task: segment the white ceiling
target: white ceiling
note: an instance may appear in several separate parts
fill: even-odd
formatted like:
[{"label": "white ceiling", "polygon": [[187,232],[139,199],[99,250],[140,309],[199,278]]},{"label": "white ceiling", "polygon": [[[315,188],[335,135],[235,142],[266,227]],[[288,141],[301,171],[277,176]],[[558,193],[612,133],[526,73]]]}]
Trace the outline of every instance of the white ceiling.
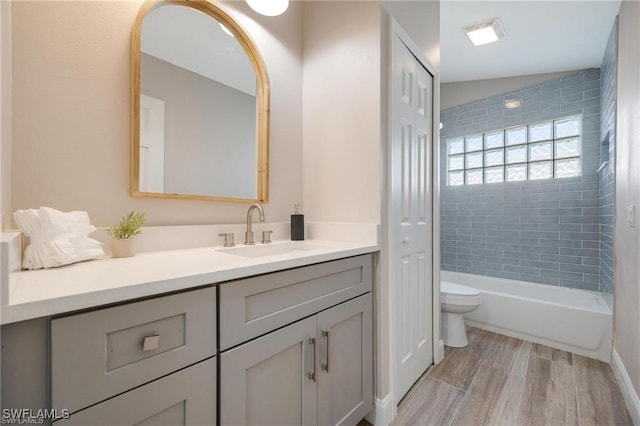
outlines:
[{"label": "white ceiling", "polygon": [[[613,23],[620,7],[621,0],[595,1],[528,1],[520,0],[498,1],[468,1],[442,0],[440,5],[441,57],[441,83],[477,80],[546,73],[600,67],[603,55]],[[472,46],[461,27],[496,17],[500,18],[507,34],[498,42],[481,46]]]}]

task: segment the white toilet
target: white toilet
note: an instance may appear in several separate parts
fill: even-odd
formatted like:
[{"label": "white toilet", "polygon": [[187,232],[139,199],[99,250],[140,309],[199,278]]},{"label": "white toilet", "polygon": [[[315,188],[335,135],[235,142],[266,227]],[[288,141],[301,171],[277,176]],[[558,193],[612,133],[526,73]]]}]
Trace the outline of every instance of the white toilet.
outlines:
[{"label": "white toilet", "polygon": [[440,296],[442,316],[441,317],[443,342],[446,346],[455,347],[464,347],[468,345],[468,341],[466,333],[463,315],[476,309],[482,302],[480,292],[476,289],[462,285],[443,281],[440,282]]}]

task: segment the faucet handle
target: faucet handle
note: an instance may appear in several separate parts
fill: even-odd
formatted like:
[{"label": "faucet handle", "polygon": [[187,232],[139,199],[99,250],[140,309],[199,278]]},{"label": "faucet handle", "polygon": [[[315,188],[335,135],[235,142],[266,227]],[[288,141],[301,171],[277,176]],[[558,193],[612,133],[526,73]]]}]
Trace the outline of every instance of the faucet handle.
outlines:
[{"label": "faucet handle", "polygon": [[235,245],[234,238],[234,234],[235,233],[232,232],[228,233],[221,233],[217,234],[221,237],[224,237],[224,242],[223,246],[226,247],[234,247]]},{"label": "faucet handle", "polygon": [[262,232],[262,241],[260,241],[264,244],[267,244],[272,242],[271,239],[272,230],[267,230]]}]

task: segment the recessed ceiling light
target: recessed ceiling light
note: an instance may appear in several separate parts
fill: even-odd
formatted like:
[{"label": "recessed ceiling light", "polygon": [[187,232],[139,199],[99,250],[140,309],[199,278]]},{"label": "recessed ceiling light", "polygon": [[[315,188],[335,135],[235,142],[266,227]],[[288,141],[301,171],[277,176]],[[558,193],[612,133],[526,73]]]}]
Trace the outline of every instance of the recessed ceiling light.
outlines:
[{"label": "recessed ceiling light", "polygon": [[510,99],[504,101],[504,106],[509,109],[513,109],[521,107],[522,101],[521,99]]},{"label": "recessed ceiling light", "polygon": [[496,18],[485,22],[468,26],[463,28],[471,42],[476,46],[491,43],[497,41],[505,35],[504,29],[499,19]]},{"label": "recessed ceiling light", "polygon": [[246,0],[247,4],[256,12],[263,15],[268,16],[276,16],[280,15],[286,11],[289,4],[289,0]]}]

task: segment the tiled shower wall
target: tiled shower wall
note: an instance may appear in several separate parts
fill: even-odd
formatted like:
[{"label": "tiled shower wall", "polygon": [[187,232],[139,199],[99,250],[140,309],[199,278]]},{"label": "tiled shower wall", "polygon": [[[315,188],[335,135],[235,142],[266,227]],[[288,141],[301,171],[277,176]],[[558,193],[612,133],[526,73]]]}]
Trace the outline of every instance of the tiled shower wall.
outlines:
[{"label": "tiled shower wall", "polygon": [[[446,155],[441,155],[441,223],[442,269],[477,274],[592,290],[600,290],[600,198],[598,168],[600,164],[600,70],[588,70],[515,91],[481,100],[442,111],[441,152],[446,153],[446,139],[574,115],[582,114],[582,177],[459,186],[446,186]],[[511,110],[504,108],[504,99],[522,99],[522,107]]]},{"label": "tiled shower wall", "polygon": [[608,161],[608,164],[599,172],[600,192],[600,213],[601,217],[600,230],[600,290],[609,293],[613,293],[613,239],[615,155],[615,91],[617,51],[617,22],[613,27],[603,58],[601,69],[601,162]]}]

